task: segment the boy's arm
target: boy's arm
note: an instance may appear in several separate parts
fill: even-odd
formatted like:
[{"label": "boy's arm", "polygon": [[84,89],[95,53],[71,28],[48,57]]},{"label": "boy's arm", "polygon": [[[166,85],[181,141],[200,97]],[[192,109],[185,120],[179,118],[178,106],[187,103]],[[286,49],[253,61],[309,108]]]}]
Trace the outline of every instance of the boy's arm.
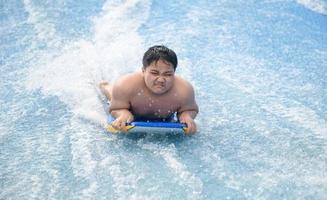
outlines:
[{"label": "boy's arm", "polygon": [[188,83],[184,89],[182,97],[182,103],[181,107],[178,111],[178,115],[177,113],[178,118],[181,123],[185,123],[187,124],[187,128],[186,133],[195,133],[196,131],[196,125],[194,121],[195,118],[198,112],[198,106],[195,100],[194,90],[192,86],[189,84]]},{"label": "boy's arm", "polygon": [[113,85],[111,99],[109,110],[110,114],[115,118],[111,125],[116,129],[120,130],[125,131],[125,128],[126,124],[134,120],[134,117],[130,111],[130,104],[129,102],[131,94],[127,84],[123,84],[122,81],[118,81],[117,83]]}]

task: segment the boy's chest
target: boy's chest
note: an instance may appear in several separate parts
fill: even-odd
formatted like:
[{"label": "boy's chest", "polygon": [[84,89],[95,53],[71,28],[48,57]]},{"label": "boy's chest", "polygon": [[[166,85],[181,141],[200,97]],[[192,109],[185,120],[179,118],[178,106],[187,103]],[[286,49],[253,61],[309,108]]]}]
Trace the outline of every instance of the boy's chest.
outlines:
[{"label": "boy's chest", "polygon": [[142,95],[138,95],[133,98],[130,103],[131,103],[131,107],[132,111],[135,115],[142,116],[146,116],[150,118],[165,118],[176,112],[177,112],[181,105],[177,95],[168,95],[161,97],[154,97],[150,95],[144,94]]}]

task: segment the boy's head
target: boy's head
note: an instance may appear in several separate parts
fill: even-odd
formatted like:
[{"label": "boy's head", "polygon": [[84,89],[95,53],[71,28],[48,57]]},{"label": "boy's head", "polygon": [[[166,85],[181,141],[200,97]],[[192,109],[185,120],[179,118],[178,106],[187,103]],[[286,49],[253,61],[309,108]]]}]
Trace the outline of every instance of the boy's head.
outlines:
[{"label": "boy's head", "polygon": [[159,60],[165,61],[170,63],[174,69],[175,71],[178,63],[178,62],[176,54],[174,51],[162,45],[157,45],[152,47],[151,47],[144,53],[143,60],[143,66],[144,70],[146,68],[154,62],[156,62]]},{"label": "boy's head", "polygon": [[175,76],[174,76],[177,65],[177,57],[174,51],[171,50],[164,46],[154,46],[148,49],[145,53],[143,59],[143,66],[142,70],[145,83],[146,87],[153,93],[159,95],[163,94],[170,90],[173,87],[174,83]]}]

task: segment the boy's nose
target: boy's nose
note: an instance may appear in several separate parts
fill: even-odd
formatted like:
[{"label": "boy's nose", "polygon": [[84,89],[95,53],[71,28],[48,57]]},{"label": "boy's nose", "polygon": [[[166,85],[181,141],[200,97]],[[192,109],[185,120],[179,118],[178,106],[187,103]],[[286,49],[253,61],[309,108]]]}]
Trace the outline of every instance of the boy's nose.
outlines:
[{"label": "boy's nose", "polygon": [[161,76],[160,75],[157,79],[158,82],[165,82],[165,78]]}]

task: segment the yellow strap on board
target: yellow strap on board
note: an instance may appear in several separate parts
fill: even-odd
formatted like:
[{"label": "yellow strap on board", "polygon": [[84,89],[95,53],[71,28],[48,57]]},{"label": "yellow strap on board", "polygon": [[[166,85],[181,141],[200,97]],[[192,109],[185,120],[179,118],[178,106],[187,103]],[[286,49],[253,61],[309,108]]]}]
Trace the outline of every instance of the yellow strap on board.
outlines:
[{"label": "yellow strap on board", "polygon": [[111,126],[113,125],[108,125],[107,127],[107,131],[113,133],[114,134],[123,132],[121,133],[127,133],[128,131],[129,130],[135,127],[136,126],[130,125],[125,126],[125,130],[121,131],[116,129]]}]

